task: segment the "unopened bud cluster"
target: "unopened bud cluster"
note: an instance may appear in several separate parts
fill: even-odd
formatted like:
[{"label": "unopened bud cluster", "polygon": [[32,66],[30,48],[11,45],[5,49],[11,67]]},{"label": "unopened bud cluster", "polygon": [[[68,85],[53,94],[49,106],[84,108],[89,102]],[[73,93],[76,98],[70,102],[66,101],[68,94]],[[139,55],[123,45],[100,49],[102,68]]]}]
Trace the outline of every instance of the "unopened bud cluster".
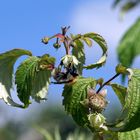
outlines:
[{"label": "unopened bud cluster", "polygon": [[93,89],[88,89],[87,94],[87,99],[83,100],[85,101],[80,102],[85,106],[91,110],[91,112],[96,112],[101,113],[105,108],[108,102],[107,101],[105,98],[107,91],[106,89],[101,91],[101,92],[97,94]]}]

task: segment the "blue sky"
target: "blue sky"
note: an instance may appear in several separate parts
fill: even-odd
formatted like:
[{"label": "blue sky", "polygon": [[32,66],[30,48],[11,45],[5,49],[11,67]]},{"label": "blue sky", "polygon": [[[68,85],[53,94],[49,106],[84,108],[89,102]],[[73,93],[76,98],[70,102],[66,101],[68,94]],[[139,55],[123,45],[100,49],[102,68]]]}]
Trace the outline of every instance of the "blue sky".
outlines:
[{"label": "blue sky", "polygon": [[[41,39],[45,36],[50,36],[54,34],[59,32],[61,26],[71,26],[70,32],[77,34],[77,33],[96,32],[102,35],[106,40],[109,48],[107,65],[104,67],[97,71],[96,70],[85,72],[85,76],[92,76],[96,78],[99,78],[103,76],[106,80],[110,77],[115,74],[114,67],[118,64],[116,52],[116,47],[121,37],[124,33],[133,23],[137,18],[140,12],[139,7],[126,15],[123,21],[119,21],[119,14],[118,9],[113,10],[111,7],[113,1],[111,0],[106,1],[102,0],[95,1],[91,0],[84,1],[86,0],[39,0],[11,0],[13,1],[5,0],[0,0],[0,53],[1,53],[14,48],[20,48],[27,49],[33,52],[34,55],[41,55],[45,53],[49,53],[53,56],[56,56],[59,60],[64,54],[63,48],[58,52],[50,46],[53,44],[46,46],[41,43]],[[1,104],[7,109],[9,113],[9,117],[11,117],[11,114],[23,114],[25,115],[29,112],[35,111],[34,106],[40,107],[44,104],[48,104],[52,101],[58,100],[61,104],[62,97],[61,96],[62,86],[57,87],[58,91],[52,84],[49,91],[49,98],[47,103],[43,103],[40,105],[36,104],[35,103],[25,110],[17,109],[9,107],[0,101],[0,105]],[[86,49],[86,53],[88,54],[87,63],[93,62],[98,59],[101,53],[100,49],[96,46],[92,49]],[[112,101],[116,100],[116,97],[111,93],[109,93],[108,98]],[[138,62],[140,58],[137,58],[134,63],[134,67],[139,67]],[[120,82],[120,78],[116,81]],[[17,64],[22,60],[21,58]]]}]

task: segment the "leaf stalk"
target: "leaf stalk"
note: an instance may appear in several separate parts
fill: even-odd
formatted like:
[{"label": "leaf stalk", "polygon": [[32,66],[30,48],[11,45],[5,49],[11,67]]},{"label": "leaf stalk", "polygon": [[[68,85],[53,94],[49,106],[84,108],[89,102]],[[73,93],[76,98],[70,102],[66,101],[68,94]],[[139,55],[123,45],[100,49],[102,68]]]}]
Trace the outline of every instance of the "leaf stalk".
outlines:
[{"label": "leaf stalk", "polygon": [[121,74],[119,73],[116,74],[116,75],[111,78],[102,85],[100,87],[97,91],[97,94],[100,92],[103,87],[107,85],[113,80]]}]

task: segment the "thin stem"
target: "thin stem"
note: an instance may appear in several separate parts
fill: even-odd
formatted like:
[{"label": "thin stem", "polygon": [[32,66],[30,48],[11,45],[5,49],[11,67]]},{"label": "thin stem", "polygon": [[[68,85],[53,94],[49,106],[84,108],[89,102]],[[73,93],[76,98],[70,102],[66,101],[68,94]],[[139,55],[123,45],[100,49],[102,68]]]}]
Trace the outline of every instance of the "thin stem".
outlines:
[{"label": "thin stem", "polygon": [[104,137],[101,135],[99,135],[99,139],[102,140],[104,140]]},{"label": "thin stem", "polygon": [[64,45],[66,49],[66,54],[69,55],[70,51],[70,49],[67,38],[65,37],[64,41]]},{"label": "thin stem", "polygon": [[102,88],[110,82],[120,75],[120,73],[117,73],[116,75],[111,78],[107,81],[101,86],[100,87],[97,91],[98,94]]},{"label": "thin stem", "polygon": [[69,54],[69,50],[70,50],[68,42],[68,38],[66,37],[66,33],[70,27],[71,26],[67,27],[63,27],[61,28],[62,32],[62,34],[64,37],[64,42],[63,42],[66,52],[67,56]]},{"label": "thin stem", "polygon": [[50,37],[49,36],[49,40],[50,40],[56,37],[57,34],[54,35]]},{"label": "thin stem", "polygon": [[95,134],[93,138],[96,139],[100,140],[104,140],[103,132],[95,132]]},{"label": "thin stem", "polygon": [[52,82],[50,83],[57,84],[64,84],[72,82],[74,80],[70,80],[66,81],[56,82]]}]

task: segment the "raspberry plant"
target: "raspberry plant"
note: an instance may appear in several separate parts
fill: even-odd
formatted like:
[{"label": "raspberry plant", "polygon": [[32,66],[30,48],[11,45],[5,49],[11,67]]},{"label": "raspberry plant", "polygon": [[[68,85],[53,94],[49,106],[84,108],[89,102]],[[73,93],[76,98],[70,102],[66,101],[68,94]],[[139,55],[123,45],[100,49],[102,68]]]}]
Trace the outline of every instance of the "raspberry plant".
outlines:
[{"label": "raspberry plant", "polygon": [[[93,77],[83,77],[82,74],[83,69],[90,70],[101,67],[105,64],[107,56],[107,50],[108,50],[106,42],[103,37],[96,33],[91,32],[91,33],[72,35],[74,34],[67,35],[68,27],[63,27],[61,33],[56,34],[51,37],[44,37],[42,40],[43,43],[47,45],[51,40],[51,39],[56,38],[56,41],[53,45],[54,48],[59,49],[60,47],[64,47],[67,54],[61,58],[59,66],[55,66],[55,58],[50,56],[49,54],[45,54],[41,56],[33,56],[31,52],[27,50],[19,49],[14,49],[4,53],[0,54],[0,98],[4,100],[7,104],[15,107],[26,108],[31,104],[31,99],[34,99],[35,101],[40,103],[41,100],[45,100],[49,85],[51,84],[64,84],[64,89],[62,94],[63,98],[63,104],[66,112],[71,115],[76,123],[81,126],[90,129],[94,135],[95,139],[117,139],[122,140],[126,139],[129,140],[136,139],[140,138],[140,118],[139,120],[140,112],[140,69],[131,69],[123,66],[119,64],[116,68],[116,74],[107,81],[105,83],[103,79],[104,78],[96,79]],[[106,86],[110,86],[112,88],[119,99],[122,105],[122,115],[113,123],[106,122],[107,118],[101,113],[106,109],[108,102],[105,97],[107,93],[106,89],[102,89]],[[103,53],[100,59],[95,63],[88,65],[85,64],[85,60],[86,56],[84,51],[85,43],[90,47],[92,47],[92,42],[95,41],[101,48]],[[120,75],[128,75],[128,85],[129,86],[125,87],[116,83],[112,83],[112,79],[113,80]],[[13,84],[13,78],[17,87],[17,95],[21,102],[20,104],[15,102],[12,98],[11,93],[10,94]],[[17,59],[22,55],[26,55],[28,56],[18,67],[13,77],[14,71],[14,65]],[[51,77],[53,77],[54,81],[50,81]],[[95,88],[99,85],[99,89]]]}]

